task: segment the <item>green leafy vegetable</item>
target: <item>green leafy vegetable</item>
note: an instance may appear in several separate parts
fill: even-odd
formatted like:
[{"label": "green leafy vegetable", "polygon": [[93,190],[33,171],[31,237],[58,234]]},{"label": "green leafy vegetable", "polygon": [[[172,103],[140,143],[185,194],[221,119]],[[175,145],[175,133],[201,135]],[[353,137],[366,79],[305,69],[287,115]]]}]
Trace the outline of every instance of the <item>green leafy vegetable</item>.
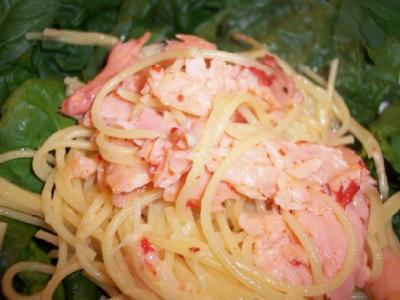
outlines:
[{"label": "green leafy vegetable", "polygon": [[[74,124],[73,120],[63,116],[58,113],[59,106],[64,97],[64,91],[63,84],[56,80],[47,79],[49,80],[32,79],[25,82],[15,90],[2,107],[1,111],[0,128],[0,153],[23,148],[37,149],[50,134],[67,126]],[[41,183],[32,173],[30,165],[31,159],[19,159],[21,160],[10,161],[0,165],[0,175],[23,187],[31,190],[35,192],[40,192],[41,187]]]},{"label": "green leafy vegetable", "polygon": [[334,16],[336,12],[335,7],[325,1],[292,0],[286,0],[282,1],[234,1],[225,3],[225,8],[221,11],[212,19],[202,24],[196,32],[214,41],[231,50],[235,50],[238,46],[232,38],[232,34],[236,32],[246,33],[267,46],[270,50],[278,53],[284,58],[293,64],[305,63],[317,54],[319,60],[324,59],[330,46],[330,33]]},{"label": "green leafy vegetable", "polygon": [[29,49],[31,44],[25,39],[25,34],[30,31],[40,31],[51,24],[56,14],[58,6],[58,0],[43,0],[39,1],[33,0],[11,1],[0,1],[0,67],[17,59],[25,52]]},{"label": "green leafy vegetable", "polygon": [[379,118],[370,125],[370,130],[377,138],[382,150],[385,157],[391,164],[396,171],[400,174],[400,101],[386,108]]},{"label": "green leafy vegetable", "polygon": [[369,9],[377,23],[381,25],[385,31],[398,38],[400,38],[400,4],[398,1],[384,0],[366,0],[361,3]]},{"label": "green leafy vegetable", "polygon": [[67,300],[79,300],[83,299],[92,300],[96,300],[100,298],[101,292],[99,288],[92,282],[82,275],[82,272],[78,271],[73,273],[66,277],[63,281],[64,288],[67,296]]},{"label": "green leafy vegetable", "polygon": [[[16,289],[23,294],[29,295],[37,293],[41,291],[46,285],[50,278],[50,275],[38,272],[34,272],[26,271],[17,274],[14,279],[13,283]],[[50,260],[47,255],[38,245],[35,241],[31,240],[27,247],[22,251],[18,258],[18,261],[33,261],[51,264]],[[63,285],[59,285],[55,291],[53,298],[55,300],[65,300],[65,294]]]},{"label": "green leafy vegetable", "polygon": [[14,67],[10,66],[4,66],[0,71],[0,107],[1,107],[7,96],[20,84],[27,79],[32,78],[32,72],[28,69],[22,66],[18,66]]},{"label": "green leafy vegetable", "polygon": [[[89,46],[67,45],[62,43],[45,41],[39,42],[28,42],[25,37],[26,32],[39,31],[50,26],[57,28],[90,31],[108,32],[113,28],[116,21],[121,0],[103,1],[65,0],[45,0],[41,1],[31,0],[25,0],[13,1],[5,0],[0,2],[0,104],[5,101],[11,91],[26,79],[38,77],[44,78],[57,77],[61,79],[67,76],[82,76],[81,72],[91,60],[94,47]],[[97,73],[101,67],[106,56],[104,54],[100,63],[92,73],[91,77]],[[21,55],[25,56],[24,61],[20,62]],[[28,61],[29,67],[25,66]]]},{"label": "green leafy vegetable", "polygon": [[53,41],[43,41],[42,43],[35,46],[31,58],[33,67],[37,70],[38,76],[42,78],[57,77],[61,79],[64,77],[77,75],[81,69],[85,67],[91,56],[94,48],[90,46],[81,46],[64,44]]},{"label": "green leafy vegetable", "polygon": [[[2,216],[0,216],[0,222],[4,222],[8,224],[6,233],[4,239],[2,249],[0,253],[0,278],[11,265],[20,261],[36,261],[50,264],[50,260],[46,254],[33,239],[34,236],[38,229],[34,226],[27,224]],[[20,292],[24,294],[33,294],[38,292],[44,288],[50,277],[49,275],[38,272],[20,272],[14,278],[14,287]],[[60,285],[56,290],[53,299],[57,300],[61,300],[65,299],[64,288]]]},{"label": "green leafy vegetable", "polygon": [[0,254],[0,278],[9,267],[17,261],[22,252],[29,244],[31,240],[34,236],[37,230],[37,228],[31,225],[26,224],[0,215],[0,222],[4,222],[8,224],[2,247]]},{"label": "green leafy vegetable", "polygon": [[33,79],[25,82],[17,88],[1,108],[0,139],[5,142],[1,146],[1,151],[4,152],[20,148],[38,148],[50,134],[58,130],[74,123],[72,119],[64,117],[58,113],[59,106],[64,98],[64,88],[62,83],[58,81],[50,79],[47,80]]},{"label": "green leafy vegetable", "polygon": [[0,176],[5,178],[11,182],[31,191],[36,193],[40,193],[44,184],[33,174],[32,165],[32,159],[28,158],[24,158],[20,159],[14,160],[0,164]]},{"label": "green leafy vegetable", "polygon": [[398,78],[400,48],[398,46],[398,41],[383,30],[375,20],[373,13],[362,5],[362,1],[356,1],[346,0],[341,2],[338,18],[334,25],[333,45],[335,50],[332,54],[339,58],[341,66],[338,76],[337,87],[346,100],[351,112],[362,124],[367,125],[378,116],[378,109],[380,104],[384,99],[388,100],[389,98],[394,100],[399,93]]}]

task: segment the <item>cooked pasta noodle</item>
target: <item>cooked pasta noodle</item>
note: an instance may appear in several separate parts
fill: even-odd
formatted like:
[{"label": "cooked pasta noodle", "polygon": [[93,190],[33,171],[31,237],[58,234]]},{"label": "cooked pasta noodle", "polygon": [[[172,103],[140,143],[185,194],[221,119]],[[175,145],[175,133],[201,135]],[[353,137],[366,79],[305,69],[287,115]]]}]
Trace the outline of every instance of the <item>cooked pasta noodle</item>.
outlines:
[{"label": "cooked pasta noodle", "polygon": [[3,222],[0,222],[0,249],[1,251],[4,240],[5,234],[7,230],[8,224]]},{"label": "cooked pasta noodle", "polygon": [[94,45],[110,47],[117,43],[119,40],[115,37],[107,34],[94,32],[80,32],[65,30],[59,30],[50,28],[46,28],[43,32],[31,32],[26,34],[26,38],[29,40],[43,39],[54,40],[67,43],[81,45]]}]

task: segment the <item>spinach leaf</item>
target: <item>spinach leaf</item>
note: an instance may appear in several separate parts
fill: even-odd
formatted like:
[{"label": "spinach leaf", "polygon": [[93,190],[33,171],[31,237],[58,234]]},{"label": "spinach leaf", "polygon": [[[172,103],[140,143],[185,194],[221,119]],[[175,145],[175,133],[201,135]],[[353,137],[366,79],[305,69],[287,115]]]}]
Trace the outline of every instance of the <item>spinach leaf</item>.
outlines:
[{"label": "spinach leaf", "polygon": [[0,279],[5,271],[13,264],[18,261],[18,259],[22,252],[28,245],[30,241],[34,236],[37,230],[35,226],[20,222],[16,220],[2,216],[0,216],[0,222],[4,222],[8,224],[6,233],[3,242],[2,248],[0,254]]},{"label": "spinach leaf", "polygon": [[21,158],[23,159],[18,159],[5,162],[0,165],[0,176],[5,178],[11,182],[21,187],[29,190],[36,193],[40,193],[43,187],[43,182],[39,179],[33,174],[32,165],[32,159],[28,158]]},{"label": "spinach leaf", "polygon": [[[134,22],[138,23],[141,19],[149,16],[149,12],[154,6],[156,2],[155,0],[149,0],[151,1],[143,0],[136,1],[128,0],[124,0],[114,16],[109,16],[107,24],[110,33],[121,38],[122,40],[126,40],[128,38],[128,34],[132,27]],[[100,47],[96,47],[85,68],[83,69],[81,74],[84,81],[88,81],[96,75],[105,64],[109,49]],[[92,28],[97,22],[100,24],[95,18],[91,18],[88,23],[88,27]],[[138,34],[134,34],[137,36],[144,32],[141,26]],[[101,26],[105,26],[103,21]]]},{"label": "spinach leaf", "polygon": [[400,38],[400,4],[398,1],[386,0],[365,0],[361,3],[370,10],[369,11],[373,16],[377,23],[387,32],[395,37]]},{"label": "spinach leaf", "polygon": [[24,67],[19,65],[15,67],[8,65],[1,68],[0,73],[0,107],[1,107],[7,96],[20,84],[27,79],[32,78],[32,72],[28,69]]},{"label": "spinach leaf", "polygon": [[[14,278],[13,283],[17,291],[23,294],[27,295],[31,295],[39,292],[45,287],[51,276],[48,274],[37,272],[26,271],[17,274]],[[18,258],[18,261],[35,261],[44,263],[51,264],[50,260],[47,255],[38,245],[34,240],[31,240],[26,248],[22,252]],[[62,284],[57,287],[53,296],[53,300],[65,300],[65,294]]]},{"label": "spinach leaf", "polygon": [[[331,38],[330,32],[335,15],[336,9],[326,1],[297,0],[271,1],[261,1],[254,0],[250,1],[239,1],[227,2],[224,10],[219,13],[220,20],[215,28],[215,24],[201,25],[199,33],[203,34],[227,48],[233,50],[237,49],[237,46],[233,43],[232,34],[236,32],[244,33],[251,36],[265,45],[272,51],[277,53],[293,64],[303,64],[311,61],[315,64],[314,60],[321,60],[325,63],[324,59],[329,53]],[[206,31],[213,32],[212,35],[206,33]]]},{"label": "spinach leaf", "polygon": [[[55,77],[62,78],[66,76],[82,76],[81,72],[89,62],[95,47],[85,46],[69,45],[52,41],[28,42],[25,38],[25,33],[32,31],[40,31],[49,26],[56,28],[108,32],[112,29],[116,21],[118,10],[121,0],[104,1],[68,0],[46,0],[42,1],[28,0],[11,1],[5,0],[0,2],[0,105],[17,85],[30,78],[39,77],[44,78]],[[29,53],[26,58],[30,65],[29,69],[17,60],[21,55]],[[33,47],[34,51],[26,51]],[[96,68],[96,73],[100,70]]]},{"label": "spinach leaf", "polygon": [[169,0],[165,1],[161,0],[137,0],[125,0],[122,4],[118,20],[113,32],[123,39],[138,37],[147,31],[151,31],[153,35],[153,40],[160,40],[173,37],[174,33],[194,33],[197,27],[210,17],[217,13],[218,9],[223,7],[218,3],[223,1],[203,0],[199,1],[193,0]]},{"label": "spinach leaf", "polygon": [[74,123],[71,119],[63,116],[58,113],[58,108],[64,98],[64,89],[63,84],[59,81],[49,79],[45,80],[35,79],[31,79],[20,85],[8,99],[2,107],[1,112],[2,117],[0,121],[0,137],[3,142],[0,150],[3,152],[12,150],[18,148],[38,148],[50,134]]},{"label": "spinach leaf", "polygon": [[33,0],[21,0],[19,1],[2,1],[2,9],[0,9],[0,66],[2,66],[13,61],[21,56],[26,51],[30,48],[31,44],[25,38],[25,33],[31,31],[40,31],[51,24],[56,14],[58,6],[58,0],[43,0],[39,1]]},{"label": "spinach leaf", "polygon": [[[7,100],[1,109],[0,130],[0,153],[23,148],[37,149],[49,135],[58,130],[70,125],[75,124],[73,120],[63,116],[58,113],[58,108],[61,102],[64,98],[64,91],[63,84],[59,81],[49,79],[45,80],[35,79],[31,79],[19,86]],[[20,186],[31,190],[35,192],[39,192],[41,188],[40,181],[32,174],[30,163],[31,159],[20,159],[7,162],[0,165],[0,175],[10,180]]]},{"label": "spinach leaf", "polygon": [[97,12],[98,10],[111,8],[120,6],[121,0],[98,0],[94,1],[90,0],[61,0],[63,4],[67,4],[73,6],[74,6],[87,11],[88,13],[93,12]]},{"label": "spinach leaf", "polygon": [[83,276],[81,270],[73,273],[66,277],[63,281],[64,288],[67,296],[66,299],[69,300],[79,300],[83,299],[92,300],[96,300],[100,298],[101,292],[99,288],[92,282],[84,276]]},{"label": "spinach leaf", "polygon": [[[124,0],[112,21],[109,19],[110,23],[114,22],[111,27],[110,33],[121,38],[123,40],[127,40],[130,31],[135,24],[137,32],[132,35],[136,37],[144,33],[146,30],[142,27],[138,25],[141,21],[143,19],[150,17],[150,11],[153,11],[157,0],[152,0],[148,1],[144,0],[135,1],[131,0]],[[101,69],[104,66],[109,50],[101,47],[96,47],[86,66],[82,71],[82,80],[87,81],[94,77]],[[96,21],[92,19],[88,26],[92,26]]]},{"label": "spinach leaf", "polygon": [[371,131],[375,136],[377,138],[382,150],[385,157],[390,163],[395,170],[400,173],[400,108],[400,102],[398,102],[393,104],[386,108],[377,120],[373,122],[370,126]]},{"label": "spinach leaf", "polygon": [[118,9],[114,8],[115,9],[106,9],[98,11],[96,14],[90,16],[87,20],[87,30],[89,31],[100,32],[110,32],[113,28],[113,27],[117,20]]},{"label": "spinach leaf", "polygon": [[353,117],[354,117],[365,126],[378,117],[380,103],[390,94],[391,84],[379,76],[375,67],[370,65],[366,65],[361,61],[363,54],[363,49],[359,47],[359,49],[350,54],[346,54],[341,57],[338,77],[336,83],[337,88],[345,100]]},{"label": "spinach leaf", "polygon": [[340,60],[340,68],[337,83],[337,88],[345,98],[351,112],[362,124],[367,125],[378,116],[378,108],[381,102],[385,99],[390,99],[394,100],[396,95],[400,92],[397,80],[400,63],[398,57],[400,54],[400,48],[397,40],[392,37],[376,22],[372,12],[364,7],[361,1],[343,0],[340,5],[338,16],[333,29],[333,45],[334,53]]},{"label": "spinach leaf", "polygon": [[[11,265],[20,261],[36,261],[50,264],[51,262],[46,254],[33,239],[34,236],[38,229],[37,227],[3,216],[0,216],[0,222],[4,222],[8,224],[2,247],[0,254],[0,279],[4,273]],[[33,294],[38,292],[43,289],[50,277],[49,275],[38,272],[21,272],[14,277],[14,287],[20,292],[24,294]],[[60,285],[56,290],[53,299],[61,300],[65,299],[63,287]]]},{"label": "spinach leaf", "polygon": [[97,75],[104,65],[106,61],[109,50],[105,48],[97,47],[94,51],[92,56],[90,58],[87,65],[86,66],[82,71],[82,76],[81,76],[84,82],[88,81]]},{"label": "spinach leaf", "polygon": [[[153,7],[156,1],[152,0],[150,1],[144,0],[135,1],[129,0],[124,0],[114,17],[109,17],[109,24],[111,25],[110,32],[112,34],[119,37],[123,40],[126,40],[129,32],[132,27],[133,20],[138,20],[148,15],[148,10]],[[100,47],[96,47],[86,66],[82,71],[82,79],[87,82],[97,74],[105,64],[109,49]],[[88,26],[91,27],[95,25],[97,21],[92,18],[89,22]]]},{"label": "spinach leaf", "polygon": [[[71,45],[54,41],[42,41],[36,44],[32,57],[32,63],[36,71],[41,78],[56,77],[62,78],[68,76],[77,76],[85,78],[82,72],[91,61],[95,47],[89,46]],[[62,28],[87,31],[108,32],[112,29],[117,19],[118,7],[121,1],[96,1],[94,4],[93,1],[77,1],[63,0],[58,14],[54,22],[53,26]],[[100,69],[100,66],[95,71],[96,74]],[[103,63],[105,55],[100,62]]]},{"label": "spinach leaf", "polygon": [[32,64],[41,78],[46,78],[57,77],[61,79],[67,76],[77,76],[80,72],[87,64],[93,51],[93,46],[87,46],[71,45],[53,41],[43,41],[35,46],[32,55]]}]

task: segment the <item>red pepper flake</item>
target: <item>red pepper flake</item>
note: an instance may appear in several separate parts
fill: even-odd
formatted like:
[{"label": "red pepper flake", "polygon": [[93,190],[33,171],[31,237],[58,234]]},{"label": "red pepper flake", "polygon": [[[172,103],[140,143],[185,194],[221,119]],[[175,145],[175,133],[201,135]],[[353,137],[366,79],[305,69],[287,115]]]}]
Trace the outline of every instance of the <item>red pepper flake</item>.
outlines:
[{"label": "red pepper flake", "polygon": [[177,97],[177,99],[180,103],[181,102],[184,100],[184,96],[181,94],[180,93]]},{"label": "red pepper flake", "polygon": [[283,148],[281,148],[277,151],[283,156],[286,156],[286,153]]},{"label": "red pepper flake", "polygon": [[299,266],[301,263],[302,262],[294,258],[290,260],[290,264],[294,266]]},{"label": "red pepper flake", "polygon": [[193,253],[195,253],[201,250],[200,249],[199,247],[190,247],[189,250]]},{"label": "red pepper flake", "polygon": [[248,67],[249,71],[255,75],[258,79],[261,84],[267,86],[271,86],[271,85],[275,78],[273,75],[270,76],[266,74],[263,70],[258,69],[252,66]]},{"label": "red pepper flake", "polygon": [[150,68],[153,70],[157,72],[161,72],[162,68],[159,64],[155,64],[157,65],[154,65]]},{"label": "red pepper flake", "polygon": [[309,143],[308,142],[304,140],[300,140],[295,142],[297,145]]},{"label": "red pepper flake", "polygon": [[354,180],[352,180],[345,190],[342,185],[336,195],[336,200],[342,207],[346,207],[353,199],[353,198],[358,191],[359,191],[360,187]]},{"label": "red pepper flake", "polygon": [[170,131],[170,139],[173,144],[177,144],[183,137],[183,133],[181,129],[177,127],[172,127]]},{"label": "red pepper flake", "polygon": [[275,69],[280,67],[277,61],[273,56],[269,55],[265,55],[262,59],[261,62],[271,68]]},{"label": "red pepper flake", "polygon": [[142,238],[141,241],[141,247],[144,253],[145,254],[146,254],[150,252],[154,252],[155,250],[153,246],[147,238]]},{"label": "red pepper flake", "polygon": [[200,200],[198,199],[191,199],[187,201],[186,206],[187,207],[192,208],[190,209],[195,209],[200,208]]}]

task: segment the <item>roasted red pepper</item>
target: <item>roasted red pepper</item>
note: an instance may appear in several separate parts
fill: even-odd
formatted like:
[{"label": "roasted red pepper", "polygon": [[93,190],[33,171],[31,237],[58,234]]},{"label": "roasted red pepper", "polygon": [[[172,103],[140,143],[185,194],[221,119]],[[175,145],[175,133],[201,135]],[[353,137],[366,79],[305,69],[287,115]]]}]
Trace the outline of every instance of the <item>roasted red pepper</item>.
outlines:
[{"label": "roasted red pepper", "polygon": [[153,246],[147,238],[142,238],[141,241],[141,247],[144,253],[145,254],[146,254],[150,252],[154,252],[155,250]]},{"label": "roasted red pepper", "polygon": [[339,204],[343,207],[346,207],[353,199],[356,193],[359,191],[360,187],[354,180],[352,180],[345,190],[342,185],[339,190],[336,194],[336,199]]}]

